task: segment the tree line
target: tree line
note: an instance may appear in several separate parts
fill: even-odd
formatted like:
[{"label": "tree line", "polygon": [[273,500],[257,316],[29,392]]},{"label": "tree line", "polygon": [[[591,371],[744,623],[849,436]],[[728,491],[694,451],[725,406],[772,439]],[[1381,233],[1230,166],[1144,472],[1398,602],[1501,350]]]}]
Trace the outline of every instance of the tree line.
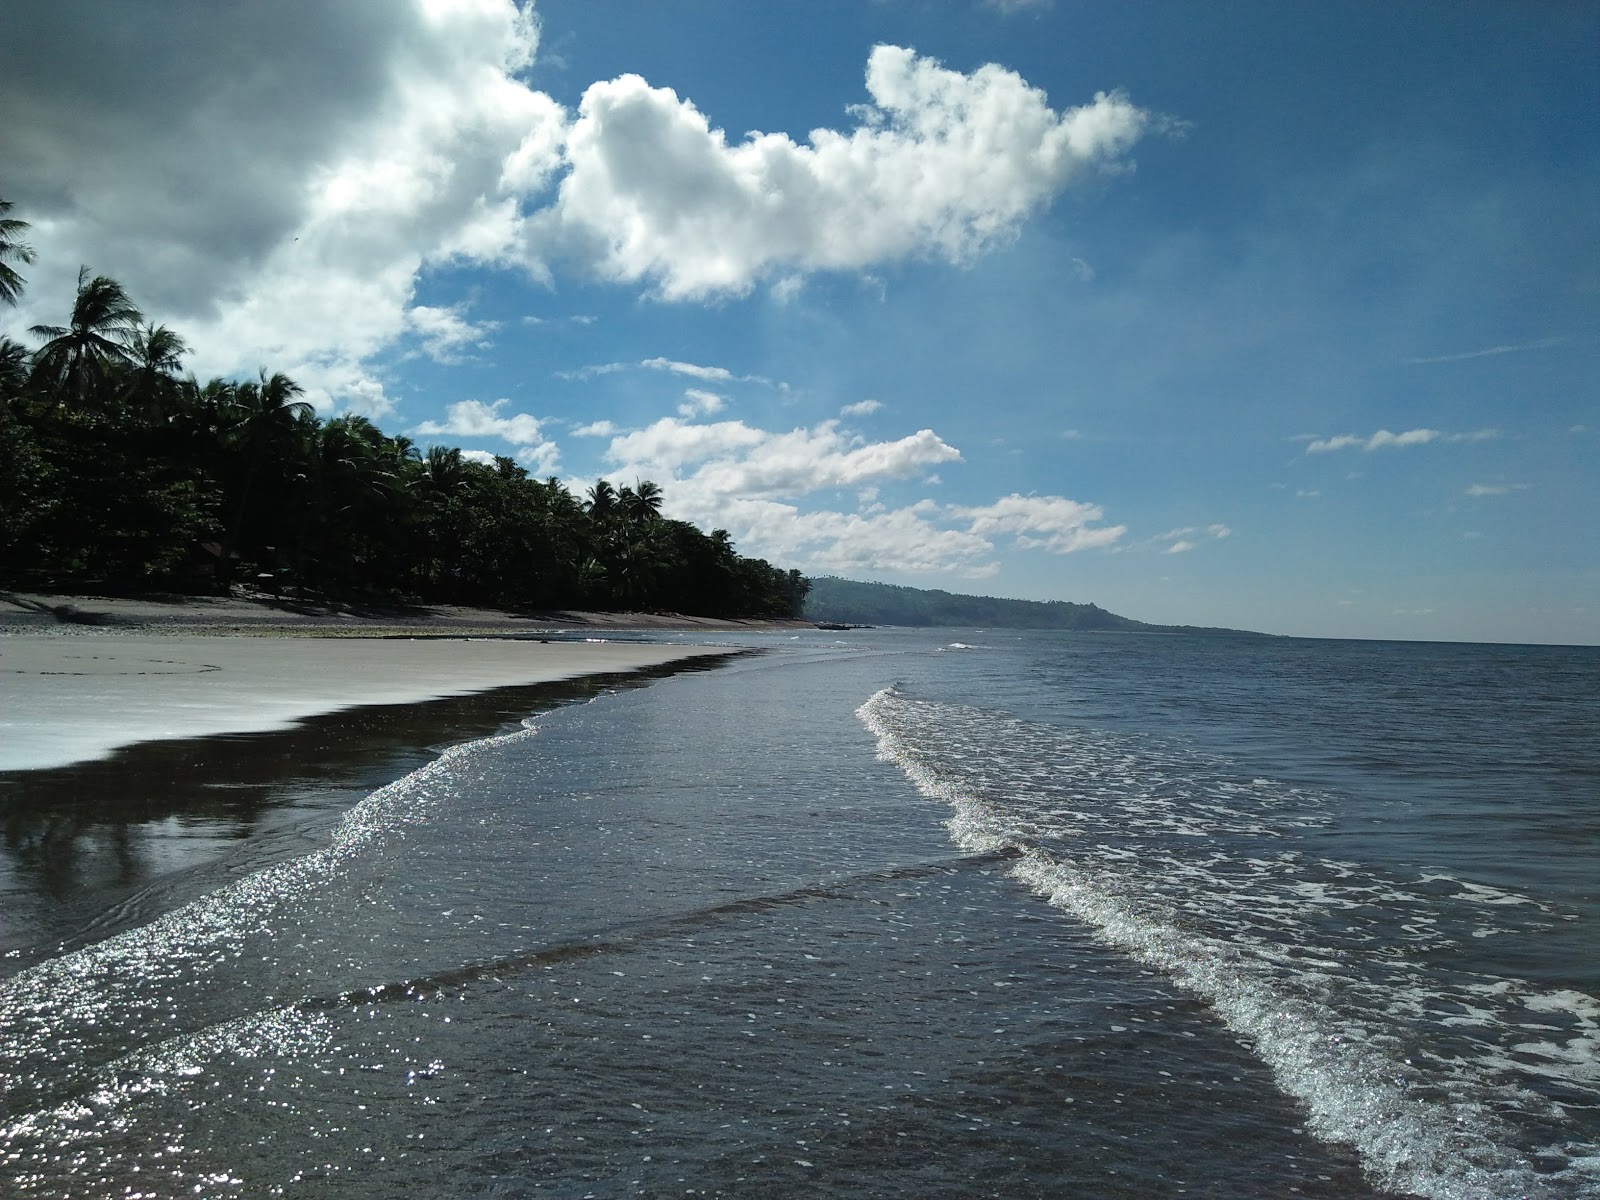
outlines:
[{"label": "tree line", "polygon": [[[800,573],[737,554],[728,534],[661,516],[662,490],[649,479],[618,488],[602,477],[579,498],[554,477],[539,480],[507,456],[485,463],[440,445],[423,452],[404,436],[389,436],[358,414],[319,419],[293,379],[263,369],[255,379],[198,379],[182,372],[187,346],[176,332],[148,321],[116,281],[83,268],[66,325],[33,325],[31,346],[0,335],[0,583],[21,589],[228,591],[245,584],[282,594],[398,602],[479,604],[532,610],[571,608],[677,612],[718,617],[799,617],[809,583]],[[25,283],[16,266],[35,259],[9,203],[0,199],[0,303],[15,305]]]}]

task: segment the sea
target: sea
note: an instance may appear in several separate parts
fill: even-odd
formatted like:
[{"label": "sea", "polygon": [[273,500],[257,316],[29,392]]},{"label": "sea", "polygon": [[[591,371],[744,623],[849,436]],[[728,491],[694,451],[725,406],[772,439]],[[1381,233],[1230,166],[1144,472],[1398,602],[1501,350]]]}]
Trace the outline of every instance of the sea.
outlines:
[{"label": "sea", "polygon": [[0,1195],[7,1197],[1107,1197],[1600,1197],[1600,649],[981,629],[859,629],[728,635],[728,656],[649,673],[316,718],[297,730],[135,746],[106,762],[0,777]]}]

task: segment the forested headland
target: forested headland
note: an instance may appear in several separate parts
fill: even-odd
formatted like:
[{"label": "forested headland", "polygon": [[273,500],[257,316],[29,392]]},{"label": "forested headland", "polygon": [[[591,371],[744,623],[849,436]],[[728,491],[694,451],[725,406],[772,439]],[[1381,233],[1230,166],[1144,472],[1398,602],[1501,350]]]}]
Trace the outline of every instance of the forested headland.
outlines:
[{"label": "forested headland", "polygon": [[1169,626],[1146,623],[1114,614],[1096,605],[1057,601],[1032,601],[968,595],[822,576],[812,580],[804,611],[810,620],[853,625],[974,626],[1026,629],[1201,634],[1242,634],[1248,631],[1188,626]]},{"label": "forested headland", "polygon": [[[509,457],[484,463],[441,445],[422,452],[405,436],[388,436],[360,415],[319,418],[292,378],[263,369],[257,378],[199,380],[182,372],[187,347],[179,333],[148,321],[118,283],[84,268],[65,325],[31,327],[31,345],[0,335],[0,585],[25,590],[226,592],[244,585],[286,596],[314,596],[378,602],[475,604],[529,610],[574,608],[673,612],[727,618],[800,616],[809,581],[798,572],[737,554],[725,529],[710,531],[661,516],[662,490],[649,479],[619,488],[602,478],[580,498],[555,478],[535,479]],[[23,222],[0,200],[0,303],[14,305],[25,283],[16,266],[34,261]]]}]

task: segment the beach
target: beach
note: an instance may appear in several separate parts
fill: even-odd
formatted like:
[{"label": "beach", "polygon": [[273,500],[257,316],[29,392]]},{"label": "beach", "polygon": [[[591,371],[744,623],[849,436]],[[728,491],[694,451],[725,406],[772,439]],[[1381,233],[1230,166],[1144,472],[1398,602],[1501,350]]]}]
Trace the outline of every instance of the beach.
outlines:
[{"label": "beach", "polygon": [[693,657],[726,653],[726,648],[613,640],[629,631],[678,632],[686,644],[693,635],[764,628],[766,624],[651,614],[554,613],[525,616],[484,609],[445,607],[374,611],[271,601],[193,597],[166,599],[88,598],[7,594],[0,602],[0,771],[35,770],[104,758],[121,747],[152,741],[284,728],[307,717],[369,705],[411,704],[447,696],[650,668]]}]

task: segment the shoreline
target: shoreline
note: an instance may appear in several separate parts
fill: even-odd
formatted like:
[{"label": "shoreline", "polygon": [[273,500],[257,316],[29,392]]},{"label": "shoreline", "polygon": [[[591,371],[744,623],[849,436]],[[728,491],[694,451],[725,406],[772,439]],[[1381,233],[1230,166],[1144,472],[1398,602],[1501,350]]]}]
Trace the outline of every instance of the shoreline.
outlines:
[{"label": "shoreline", "polygon": [[729,647],[636,641],[542,640],[431,629],[422,636],[258,636],[180,628],[156,631],[145,628],[65,637],[50,631],[12,632],[0,638],[0,775],[53,769],[106,759],[136,744],[288,729],[310,718],[365,707],[407,705],[489,691],[648,670],[691,659],[731,654]]},{"label": "shoreline", "polygon": [[201,636],[392,637],[450,637],[594,631],[754,631],[814,628],[813,622],[796,619],[723,619],[671,613],[609,612],[566,610],[527,613],[460,605],[362,606],[323,601],[286,600],[262,595],[225,597],[173,596],[119,597],[0,591],[0,638],[21,634],[74,635],[164,634]]}]

